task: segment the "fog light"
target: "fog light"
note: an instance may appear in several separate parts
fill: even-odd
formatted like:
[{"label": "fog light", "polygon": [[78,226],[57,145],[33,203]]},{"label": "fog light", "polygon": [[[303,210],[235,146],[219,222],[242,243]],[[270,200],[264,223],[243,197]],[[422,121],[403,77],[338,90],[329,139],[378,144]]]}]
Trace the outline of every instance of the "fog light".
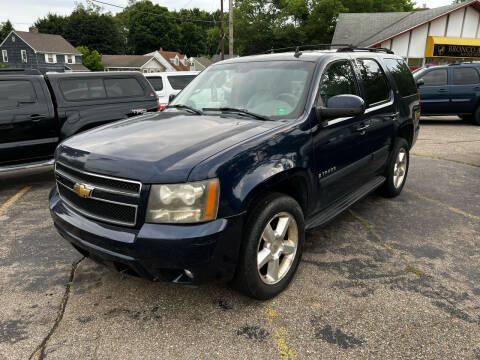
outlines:
[{"label": "fog light", "polygon": [[193,273],[190,271],[186,269],[184,269],[184,272],[187,277],[191,279],[195,278],[194,277]]}]

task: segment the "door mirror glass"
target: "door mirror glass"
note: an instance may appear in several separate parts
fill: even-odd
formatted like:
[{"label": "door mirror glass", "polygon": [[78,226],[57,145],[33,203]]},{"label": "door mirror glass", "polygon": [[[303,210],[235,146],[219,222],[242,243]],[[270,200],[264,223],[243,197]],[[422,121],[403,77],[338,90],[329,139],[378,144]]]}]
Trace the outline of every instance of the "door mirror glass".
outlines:
[{"label": "door mirror glass", "polygon": [[169,103],[174,100],[174,98],[177,96],[174,94],[170,94],[169,97]]},{"label": "door mirror glass", "polygon": [[360,97],[356,95],[345,94],[343,95],[337,95],[332,97],[328,99],[326,107],[318,107],[317,110],[318,114],[322,120],[326,119],[342,117],[346,117],[357,116],[363,114],[365,110],[365,104],[364,100]]},{"label": "door mirror glass", "polygon": [[423,78],[421,79],[416,80],[416,84],[418,88],[419,87],[425,84],[425,82]]}]

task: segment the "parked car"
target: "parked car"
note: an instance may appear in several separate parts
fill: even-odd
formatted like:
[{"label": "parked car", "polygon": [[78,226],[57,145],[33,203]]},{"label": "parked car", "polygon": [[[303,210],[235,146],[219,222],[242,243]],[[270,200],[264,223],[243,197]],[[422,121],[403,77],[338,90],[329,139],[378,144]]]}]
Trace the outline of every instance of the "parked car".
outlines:
[{"label": "parked car", "polygon": [[43,76],[36,70],[5,71],[0,69],[0,171],[44,165],[53,162],[54,151],[60,141],[82,131],[107,123],[123,119],[149,111],[157,111],[156,96],[151,86],[141,73],[135,72],[54,73]]},{"label": "parked car", "polygon": [[167,106],[169,102],[170,95],[176,95],[201,72],[197,71],[179,71],[177,72],[166,72],[146,73],[144,74],[147,79],[152,85],[158,97],[159,106],[159,110],[161,110]]},{"label": "parked car", "polygon": [[153,279],[164,279],[178,283],[200,283],[211,280],[232,281],[249,296],[259,299],[271,298],[286,288],[292,279],[301,258],[306,230],[322,225],[377,188],[387,197],[399,196],[406,181],[409,163],[409,151],[416,140],[419,129],[419,99],[415,82],[404,60],[390,52],[339,49],[338,52],[316,51],[274,54],[237,58],[214,64],[200,74],[160,113],[148,114],[82,133],[63,142],[56,151],[56,186],[49,195],[49,206],[57,231],[82,254],[125,273]]},{"label": "parked car", "polygon": [[421,115],[457,115],[463,119],[467,120],[471,120],[480,125],[480,63],[464,63],[462,64],[457,64],[438,66],[420,69],[414,73],[414,77],[421,85],[419,90],[421,101]]}]

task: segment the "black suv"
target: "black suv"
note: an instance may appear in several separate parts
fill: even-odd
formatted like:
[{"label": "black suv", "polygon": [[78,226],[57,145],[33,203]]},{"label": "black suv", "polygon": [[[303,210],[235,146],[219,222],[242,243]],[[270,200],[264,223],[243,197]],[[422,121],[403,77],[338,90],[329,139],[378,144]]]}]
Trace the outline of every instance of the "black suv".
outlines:
[{"label": "black suv", "polygon": [[341,49],[337,51],[314,51],[263,55],[231,59],[211,66],[194,79],[162,113],[144,115],[83,133],[64,141],[56,150],[56,187],[49,196],[49,204],[56,230],[82,254],[125,273],[180,283],[199,283],[209,280],[232,281],[249,296],[260,299],[270,298],[284,290],[293,277],[301,257],[306,230],[324,224],[375,189],[390,197],[399,195],[407,177],[410,149],[416,140],[419,128],[419,98],[413,78],[403,59],[388,51]]},{"label": "black suv", "polygon": [[457,115],[465,120],[473,120],[476,124],[480,125],[480,63],[464,63],[462,64],[455,64],[425,68],[415,71],[414,77],[420,85],[419,91],[421,100],[421,111],[422,115]]},{"label": "black suv", "polygon": [[36,70],[0,70],[0,172],[13,169],[43,165],[52,162],[54,151],[59,141],[79,132],[110,122],[123,119],[149,110],[157,111],[157,99],[152,87],[140,72],[53,73],[43,76]]}]

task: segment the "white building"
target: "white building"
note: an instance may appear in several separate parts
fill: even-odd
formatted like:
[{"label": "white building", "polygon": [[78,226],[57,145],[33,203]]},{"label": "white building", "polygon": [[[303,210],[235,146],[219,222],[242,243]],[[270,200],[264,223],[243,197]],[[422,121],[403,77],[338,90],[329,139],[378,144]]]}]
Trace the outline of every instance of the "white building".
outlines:
[{"label": "white building", "polygon": [[406,59],[411,67],[417,67],[427,64],[440,64],[471,60],[480,60],[480,1],[474,0],[437,8],[407,12],[371,13],[341,13],[338,18],[332,44],[347,44],[359,47],[380,47],[389,49],[402,56]]}]

